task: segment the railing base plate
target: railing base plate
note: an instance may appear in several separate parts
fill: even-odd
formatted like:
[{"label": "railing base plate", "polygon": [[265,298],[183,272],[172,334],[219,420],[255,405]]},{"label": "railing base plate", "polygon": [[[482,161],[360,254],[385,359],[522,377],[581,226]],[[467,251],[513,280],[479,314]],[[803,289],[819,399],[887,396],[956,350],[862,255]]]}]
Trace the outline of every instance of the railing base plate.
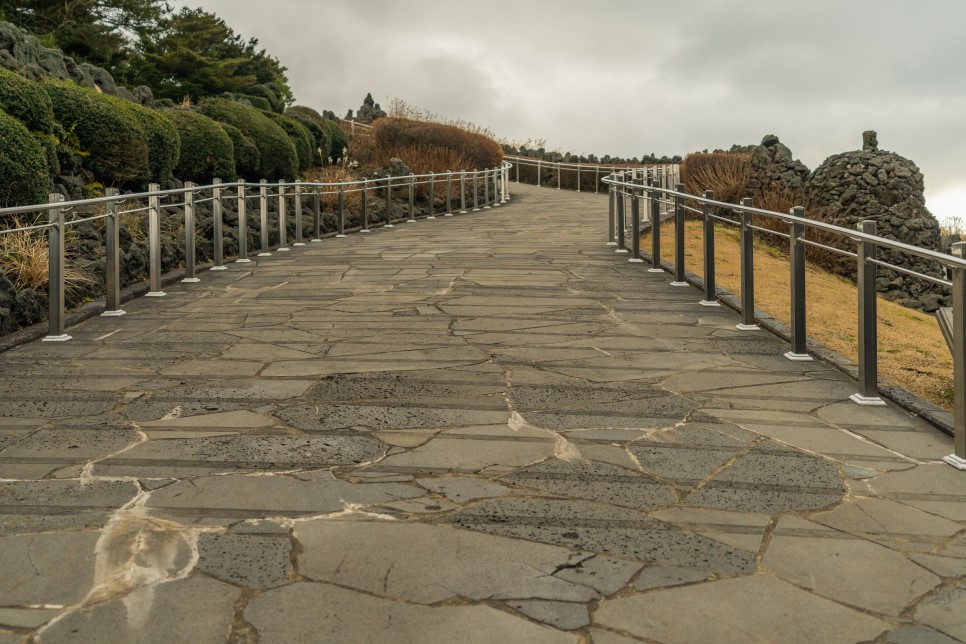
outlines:
[{"label": "railing base plate", "polygon": [[296,242],[292,245],[295,246],[299,246],[297,247],[304,246],[305,246],[305,243],[300,242]]},{"label": "railing base plate", "polygon": [[153,297],[158,298],[167,296],[166,295],[166,293],[162,291],[157,291],[159,292],[149,292],[145,294],[145,297]]},{"label": "railing base plate", "polygon": [[264,253],[259,253],[258,252],[257,257],[268,257],[272,255],[273,254],[268,252],[262,252]]},{"label": "railing base plate", "polygon": [[201,281],[199,278],[185,278],[180,281],[183,283],[197,283]]},{"label": "railing base plate", "polygon": [[432,219],[436,219],[436,217],[435,215],[431,215],[426,217],[427,220]]},{"label": "railing base plate", "polygon": [[453,213],[447,213],[442,216],[446,217],[452,217],[454,216]]},{"label": "railing base plate", "polygon": [[687,282],[673,281],[669,285],[676,287],[686,287],[691,285]]},{"label": "railing base plate", "polygon": [[238,259],[234,262],[237,263],[251,263],[252,260],[245,258],[241,258],[243,259]]},{"label": "railing base plate", "polygon": [[857,404],[865,406],[884,406],[887,404],[880,397],[866,397],[857,393],[850,396],[849,399]]},{"label": "railing base plate", "polygon": [[343,234],[338,234],[334,236],[337,238],[344,238],[348,236],[344,234]]},{"label": "railing base plate", "polygon": [[699,305],[707,307],[719,307],[721,306],[719,302],[715,301],[701,300],[703,301],[699,301]]},{"label": "railing base plate", "polygon": [[630,258],[628,261],[628,262],[633,263],[644,263],[644,260],[639,258]]},{"label": "railing base plate", "polygon": [[223,266],[214,266],[209,269],[211,271],[224,271],[228,270],[227,267]]},{"label": "railing base plate", "polygon": [[101,314],[101,317],[118,317],[126,315],[126,311],[118,309],[113,311],[106,311]]},{"label": "railing base plate", "polygon": [[61,334],[63,335],[51,336],[47,336],[40,341],[45,342],[65,342],[71,340],[73,337],[67,334]]},{"label": "railing base plate", "polygon": [[314,238],[310,240],[310,243],[318,243],[322,242],[322,239],[316,238]]},{"label": "railing base plate", "polygon": [[387,224],[382,227],[384,228],[392,228],[396,227],[392,224]]},{"label": "railing base plate", "polygon": [[289,252],[291,249],[287,247],[281,247],[277,249],[277,252]]},{"label": "railing base plate", "polygon": [[784,354],[785,358],[791,361],[801,361],[799,362],[813,361],[813,359],[810,355],[806,354],[800,354],[789,351]]},{"label": "railing base plate", "polygon": [[617,246],[617,242],[615,241],[610,241],[605,244],[608,246]]},{"label": "railing base plate", "polygon": [[747,331],[759,331],[760,327],[756,324],[737,324],[736,327],[738,330]]},{"label": "railing base plate", "polygon": [[657,274],[663,274],[664,270],[663,269],[655,268],[651,268],[646,272]]},{"label": "railing base plate", "polygon": [[629,251],[627,249],[619,248],[616,251],[615,249],[615,253],[620,254],[627,254]]},{"label": "railing base plate", "polygon": [[954,467],[958,470],[962,471],[966,471],[966,460],[954,454],[946,455],[942,460],[946,463]]},{"label": "railing base plate", "polygon": [[371,232],[371,230],[369,229],[363,229],[359,231],[360,233],[367,234]]}]

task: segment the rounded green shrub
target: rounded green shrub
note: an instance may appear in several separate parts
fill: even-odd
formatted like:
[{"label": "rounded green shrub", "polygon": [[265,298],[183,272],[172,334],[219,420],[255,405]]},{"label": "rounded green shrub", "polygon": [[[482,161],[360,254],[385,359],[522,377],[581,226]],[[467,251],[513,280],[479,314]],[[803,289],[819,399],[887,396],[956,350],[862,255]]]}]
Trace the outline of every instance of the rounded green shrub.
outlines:
[{"label": "rounded green shrub", "polygon": [[235,157],[232,140],[220,124],[198,112],[182,108],[163,110],[164,115],[174,123],[180,137],[180,150],[178,162],[174,173],[178,179],[208,184],[213,178],[220,178],[225,181],[232,181],[236,179]]},{"label": "rounded green shrub", "polygon": [[258,149],[260,161],[257,174],[243,174],[236,156],[236,168],[245,178],[254,180],[262,178],[270,180],[295,178],[298,172],[298,161],[295,146],[281,127],[256,108],[223,98],[207,98],[201,102],[202,113],[218,121],[233,125],[254,142]]},{"label": "rounded green shrub", "polygon": [[271,103],[266,99],[260,96],[244,94],[234,94],[233,96],[236,101],[241,102],[246,102],[253,107],[264,112],[273,112]]},{"label": "rounded green shrub", "polygon": [[0,67],[0,109],[4,110],[8,115],[18,119],[32,132],[43,134],[49,134],[53,132],[55,122],[51,100],[39,83],[30,80],[4,68]]},{"label": "rounded green shrub", "polygon": [[109,97],[119,109],[130,109],[142,128],[144,138],[148,148],[149,180],[156,182],[164,182],[172,178],[179,160],[181,139],[176,125],[160,111],[138,105],[120,98]]},{"label": "rounded green shrub", "polygon": [[46,155],[40,143],[20,120],[0,110],[0,207],[14,206],[41,203],[46,201],[51,182]]},{"label": "rounded green shrub", "polygon": [[146,181],[149,177],[148,147],[140,120],[129,106],[112,101],[109,97],[71,82],[59,81],[46,81],[42,86],[51,100],[54,116],[66,133],[66,144],[84,157],[84,164],[104,184],[121,184]]},{"label": "rounded green shrub", "polygon": [[324,119],[313,110],[299,106],[287,109],[284,115],[295,120],[308,130],[313,137],[315,142],[315,147],[313,150],[313,165],[323,165],[325,161],[330,156],[329,143],[329,137],[322,123]]},{"label": "rounded green shrub", "polygon": [[328,136],[329,146],[329,155],[334,161],[338,161],[342,159],[344,155],[344,151],[348,148],[349,142],[348,136],[342,128],[332,120],[326,119],[322,119],[322,126],[325,130]]},{"label": "rounded green shrub", "polygon": [[298,160],[298,165],[300,172],[312,168],[315,155],[316,143],[315,138],[305,126],[295,119],[285,115],[271,113],[270,118],[282,127],[295,146]]},{"label": "rounded green shrub", "polygon": [[260,159],[259,150],[253,141],[239,129],[227,123],[217,123],[231,140],[236,171],[236,177],[255,178],[259,175]]},{"label": "rounded green shrub", "polygon": [[268,105],[268,109],[274,112],[281,112],[284,106],[283,100],[281,95],[275,87],[268,83],[251,86],[242,92],[245,98],[249,98],[256,97],[262,99]]}]

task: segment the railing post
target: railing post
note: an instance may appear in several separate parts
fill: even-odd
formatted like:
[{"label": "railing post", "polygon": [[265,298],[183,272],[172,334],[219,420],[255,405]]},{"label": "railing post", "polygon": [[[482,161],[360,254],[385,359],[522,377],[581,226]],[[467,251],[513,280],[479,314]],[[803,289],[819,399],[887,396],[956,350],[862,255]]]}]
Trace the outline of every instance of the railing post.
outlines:
[{"label": "railing post", "polygon": [[196,252],[195,245],[195,219],[194,192],[195,184],[189,181],[184,184],[186,192],[184,192],[184,216],[185,238],[185,276],[181,281],[184,283],[196,283],[201,281],[195,275]]},{"label": "railing post", "polygon": [[[956,268],[952,270],[953,345],[954,385],[953,391],[954,411],[954,452],[944,457],[943,461],[961,470],[966,470],[966,269]],[[966,242],[958,242],[952,245],[952,255],[960,259],[966,259]]]},{"label": "railing post", "polygon": [[473,207],[472,211],[476,212],[480,210],[479,205],[479,171],[474,169],[473,174]]},{"label": "railing post", "polygon": [[675,193],[673,199],[673,204],[675,220],[675,274],[674,281],[671,282],[671,286],[685,287],[689,286],[685,276],[686,271],[685,262],[685,220],[684,199],[683,195],[684,189],[684,184],[676,184],[674,187]]},{"label": "railing post", "polygon": [[[119,223],[117,202],[112,200],[106,204],[105,258],[105,290],[106,310],[100,315],[104,317],[116,317],[123,316],[126,312],[120,309],[120,262]],[[106,197],[115,197],[119,194],[117,188],[105,188]]]},{"label": "railing post", "polygon": [[392,192],[392,177],[386,177],[386,220],[384,228],[393,228],[392,219],[392,210],[391,206]]},{"label": "railing post", "polygon": [[237,185],[238,244],[239,247],[237,263],[249,263],[252,261],[247,258],[248,235],[246,205],[247,205],[246,192],[246,186],[244,180],[238,180]]},{"label": "railing post", "polygon": [[489,170],[483,170],[484,196],[484,209],[491,209],[490,200],[490,174],[491,174]]},{"label": "railing post", "polygon": [[521,165],[519,162],[515,164],[516,176],[516,183],[520,184],[520,178],[519,174],[520,166]]},{"label": "railing post", "polygon": [[658,185],[653,178],[648,180],[648,185],[652,188],[648,193],[649,208],[650,212],[651,233],[652,249],[651,247],[652,263],[652,267],[648,269],[648,272],[661,274],[664,272],[661,266],[661,231],[660,202],[661,194],[655,189]]},{"label": "railing post", "polygon": [[321,182],[316,181],[314,186],[312,207],[313,215],[313,236],[310,242],[321,242]]},{"label": "railing post", "polygon": [[212,182],[212,218],[213,230],[212,234],[213,238],[213,265],[210,271],[223,271],[228,269],[224,266],[223,231],[223,211],[221,179],[214,178]]},{"label": "railing post", "polygon": [[[631,193],[631,217],[632,221],[631,226],[631,257],[628,261],[634,263],[643,263],[643,259],[640,256],[640,205],[641,191],[635,187]],[[642,185],[642,180],[635,178],[633,182],[635,186]]]},{"label": "railing post", "polygon": [[435,177],[434,173],[430,171],[429,176],[428,198],[429,206],[429,213],[426,219],[435,219],[434,189]]},{"label": "railing post", "polygon": [[[804,223],[796,221],[790,224],[790,307],[791,329],[791,350],[783,355],[786,359],[794,361],[811,361],[812,357],[808,355],[806,348],[807,329],[806,310],[806,278],[805,247],[802,240],[805,232]],[[790,214],[795,217],[805,218],[805,211],[803,207],[798,206],[791,209]]]},{"label": "railing post", "polygon": [[509,177],[509,166],[504,166],[502,175],[503,181],[503,187],[501,203],[505,203],[510,200]]},{"label": "railing post", "polygon": [[452,171],[447,171],[447,180],[446,187],[447,191],[446,198],[446,210],[445,217],[453,217],[452,198]]},{"label": "railing post", "polygon": [[609,208],[608,217],[608,246],[617,246],[616,235],[616,208],[617,190],[615,186],[609,184],[608,199],[608,204]]},{"label": "railing post", "polygon": [[[65,301],[64,268],[65,261],[64,240],[65,227],[63,210],[59,207],[53,207],[48,210],[48,278],[48,335],[42,339],[46,342],[64,342],[70,340],[72,336],[65,334]],[[63,196],[58,193],[48,193],[48,203],[55,204],[63,202]]]},{"label": "railing post", "polygon": [[337,224],[337,238],[341,238],[346,237],[345,230],[345,220],[344,197],[344,188],[343,179],[338,179],[338,201]]},{"label": "railing post", "polygon": [[362,212],[363,220],[362,229],[358,232],[363,233],[370,233],[369,224],[368,188],[368,179],[363,178],[362,187]]},{"label": "railing post", "polygon": [[465,189],[466,172],[464,169],[461,173],[460,182],[460,202],[461,206],[460,210],[460,214],[467,214],[466,205],[466,187]]},{"label": "railing post", "polygon": [[[715,266],[715,236],[714,231],[713,208],[710,204],[704,204],[703,211],[704,253],[704,299],[698,303],[703,306],[720,306],[716,299]],[[708,200],[714,200],[714,191],[706,190],[703,197]]]},{"label": "railing post", "polygon": [[[760,330],[755,321],[754,312],[754,245],[753,216],[750,212],[742,211],[740,221],[740,277],[741,285],[740,294],[742,322],[735,327],[741,330]],[[742,198],[741,205],[746,208],[752,207],[752,198]]]},{"label": "railing post", "polygon": [[579,161],[576,168],[577,186],[576,192],[581,192],[581,167],[579,163]]},{"label": "railing post", "polygon": [[599,193],[600,185],[600,170],[599,166],[595,166],[595,193]]},{"label": "railing post", "polygon": [[407,223],[416,223],[415,212],[415,179],[413,173],[410,173],[408,187],[408,205],[409,211]]},{"label": "railing post", "polygon": [[541,162],[538,158],[537,162],[536,181],[536,186],[540,188],[541,182],[540,183],[541,176]]},{"label": "railing post", "polygon": [[271,256],[269,249],[268,212],[267,180],[263,179],[260,182],[260,195],[259,199],[260,209],[260,224],[261,252],[257,255],[261,257]]},{"label": "railing post", "polygon": [[148,189],[151,194],[148,199],[149,205],[148,215],[149,219],[149,292],[144,296],[149,297],[162,297],[166,295],[161,289],[161,263],[160,240],[160,218],[161,214],[160,201],[160,196],[156,194],[160,188],[159,184],[149,184]]},{"label": "railing post", "polygon": [[562,173],[562,167],[560,163],[557,163],[557,190],[560,190],[562,185],[561,181]]},{"label": "railing post", "polygon": [[278,180],[278,207],[279,229],[279,246],[277,250],[281,252],[286,252],[290,250],[287,246],[288,242],[287,231],[286,200],[286,188],[284,180]]},{"label": "railing post", "polygon": [[304,246],[303,237],[303,215],[302,192],[302,185],[298,183],[295,187],[294,202],[295,234],[295,239],[294,246]]},{"label": "railing post", "polygon": [[[857,251],[858,334],[858,380],[860,391],[849,398],[860,405],[886,405],[878,395],[877,368],[877,266],[869,260],[875,260],[877,253],[876,243],[864,239],[859,241]],[[858,231],[870,235],[876,235],[876,224],[874,220],[864,220],[857,224]]]},{"label": "railing post", "polygon": [[[616,220],[617,246],[615,253],[622,254],[626,254],[628,251],[625,246],[626,242],[625,237],[626,232],[625,209],[625,195],[623,185],[617,185]],[[621,182],[626,181],[626,177],[621,176]]]}]

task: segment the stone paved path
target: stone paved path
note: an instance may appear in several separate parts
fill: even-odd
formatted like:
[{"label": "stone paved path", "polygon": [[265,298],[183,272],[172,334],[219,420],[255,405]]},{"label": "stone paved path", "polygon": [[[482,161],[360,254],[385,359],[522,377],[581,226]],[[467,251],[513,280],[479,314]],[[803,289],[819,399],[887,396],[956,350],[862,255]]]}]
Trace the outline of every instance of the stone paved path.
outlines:
[{"label": "stone paved path", "polygon": [[201,284],[170,287],[166,299],[133,301],[122,319],[96,319],[73,329],[70,344],[32,343],[0,357],[0,642],[494,642],[628,644],[632,642],[950,642],[966,638],[966,476],[935,460],[952,451],[949,440],[897,408],[861,408],[845,401],[856,385],[822,363],[788,363],[783,343],[763,332],[738,332],[733,311],[700,307],[698,290],[674,287],[604,246],[606,203],[602,196],[514,186],[514,203],[491,210],[326,241],[219,274],[205,273]]}]

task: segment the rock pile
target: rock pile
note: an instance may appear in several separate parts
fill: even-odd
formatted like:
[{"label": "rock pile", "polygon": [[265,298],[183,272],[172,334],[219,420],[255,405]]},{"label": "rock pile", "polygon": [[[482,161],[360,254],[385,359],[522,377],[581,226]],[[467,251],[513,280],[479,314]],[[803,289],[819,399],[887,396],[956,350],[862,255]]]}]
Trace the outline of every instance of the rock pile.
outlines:
[{"label": "rock pile", "polygon": [[131,91],[116,84],[111,74],[105,69],[86,63],[77,63],[70,57],[64,55],[62,51],[42,46],[36,37],[25,34],[12,24],[0,22],[0,65],[33,80],[52,78],[63,80],[72,80],[81,85],[90,88],[96,88],[106,94],[120,97],[143,105],[152,106],[154,102],[153,94],[147,86],[140,86]]},{"label": "rock pile", "polygon": [[[862,220],[875,220],[877,235],[940,252],[942,245],[939,223],[925,206],[923,175],[913,162],[895,153],[879,150],[876,132],[868,131],[863,134],[863,149],[829,156],[811,175],[805,185],[805,200],[813,207],[820,207],[824,221],[852,230]],[[889,298],[911,307],[931,311],[946,304],[949,295],[940,287],[918,278],[880,269],[877,289]],[[904,268],[936,277],[943,277],[942,270],[933,263],[893,251],[879,250],[879,259]]]},{"label": "rock pile", "polygon": [[748,186],[751,193],[762,193],[776,190],[781,193],[786,193],[798,191],[802,189],[809,176],[809,168],[793,157],[791,150],[781,142],[777,136],[770,134],[762,138],[761,145],[750,147],[752,171]]}]

